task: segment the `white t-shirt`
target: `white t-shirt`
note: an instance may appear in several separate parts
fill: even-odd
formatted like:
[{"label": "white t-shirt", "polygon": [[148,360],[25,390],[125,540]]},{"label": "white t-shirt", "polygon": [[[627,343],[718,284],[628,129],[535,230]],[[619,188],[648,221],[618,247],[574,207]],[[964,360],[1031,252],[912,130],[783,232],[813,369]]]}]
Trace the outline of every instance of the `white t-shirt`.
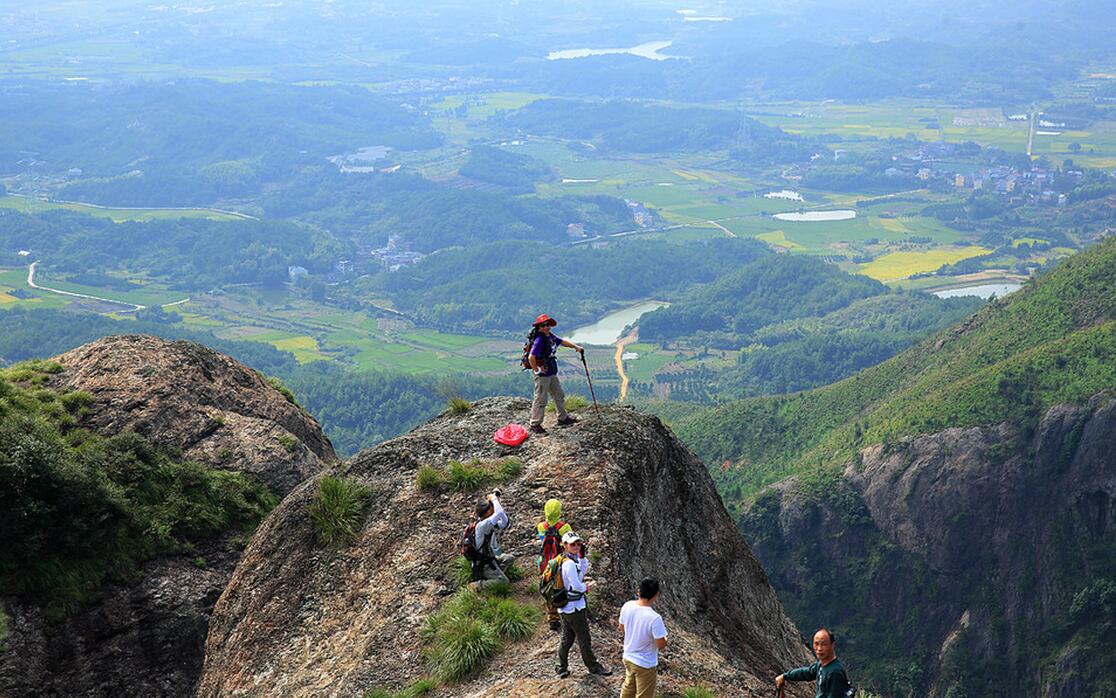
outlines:
[{"label": "white t-shirt", "polygon": [[661,616],[649,606],[643,606],[635,599],[624,604],[620,612],[619,621],[624,627],[624,645],[623,658],[643,668],[655,668],[658,662],[658,649],[655,640],[666,638],[667,632]]}]

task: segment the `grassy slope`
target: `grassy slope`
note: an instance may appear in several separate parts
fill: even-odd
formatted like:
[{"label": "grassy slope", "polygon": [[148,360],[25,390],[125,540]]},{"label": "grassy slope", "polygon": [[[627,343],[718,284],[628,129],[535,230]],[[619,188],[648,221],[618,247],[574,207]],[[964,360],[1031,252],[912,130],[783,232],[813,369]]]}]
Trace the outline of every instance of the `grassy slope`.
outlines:
[{"label": "grassy slope", "polygon": [[1110,240],[1072,258],[1024,289],[982,309],[970,319],[877,366],[825,388],[792,395],[748,400],[722,406],[676,424],[681,435],[707,463],[735,462],[718,476],[736,487],[735,495],[752,497],[761,487],[794,473],[848,462],[859,448],[909,435],[935,432],[948,427],[998,423],[1007,420],[1032,424],[1042,409],[1054,403],[1082,401],[1099,391],[1116,385],[1116,240]]}]

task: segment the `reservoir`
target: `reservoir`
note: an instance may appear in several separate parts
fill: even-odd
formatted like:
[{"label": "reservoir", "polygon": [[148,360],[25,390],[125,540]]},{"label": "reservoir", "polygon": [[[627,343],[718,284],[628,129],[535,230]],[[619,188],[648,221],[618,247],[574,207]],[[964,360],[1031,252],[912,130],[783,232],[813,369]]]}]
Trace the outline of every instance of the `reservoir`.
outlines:
[{"label": "reservoir", "polygon": [[672,45],[673,41],[654,41],[627,48],[616,48],[594,49],[585,48],[564,50],[551,52],[547,55],[547,60],[556,60],[580,58],[592,56],[628,54],[652,60],[668,60],[676,57],[663,55],[657,52]]},{"label": "reservoir", "polygon": [[782,213],[774,214],[774,218],[782,221],[803,222],[836,221],[848,220],[856,218],[857,213],[853,210],[832,210],[830,211],[819,211],[797,212]]},{"label": "reservoir", "polygon": [[608,314],[593,324],[575,329],[570,335],[565,336],[559,331],[558,335],[575,343],[582,344],[610,345],[621,338],[624,328],[634,323],[644,314],[651,311],[670,304],[660,301],[644,301],[627,308]]},{"label": "reservoir", "polygon": [[975,296],[986,300],[994,295],[1000,298],[1021,288],[1023,285],[1016,283],[997,283],[995,284],[987,284],[949,289],[933,292],[933,295],[943,298],[948,298],[964,296]]}]

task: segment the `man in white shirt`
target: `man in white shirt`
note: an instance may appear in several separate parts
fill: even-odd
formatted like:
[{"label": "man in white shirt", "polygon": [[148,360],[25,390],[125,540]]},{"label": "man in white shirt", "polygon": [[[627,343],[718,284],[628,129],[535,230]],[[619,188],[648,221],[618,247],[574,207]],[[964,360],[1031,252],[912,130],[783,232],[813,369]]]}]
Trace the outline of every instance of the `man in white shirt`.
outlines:
[{"label": "man in white shirt", "polygon": [[567,592],[569,600],[566,605],[558,608],[561,619],[562,632],[559,650],[559,663],[555,670],[560,679],[569,677],[568,660],[569,652],[576,638],[583,662],[592,675],[610,676],[613,672],[599,663],[592,649],[586,606],[585,595],[590,590],[590,583],[585,581],[589,568],[589,560],[582,556],[582,541],[573,531],[565,534],[562,539],[565,549],[565,559],[561,566],[562,583]]},{"label": "man in white shirt", "polygon": [[624,603],[619,616],[619,627],[624,635],[623,661],[626,672],[620,694],[621,698],[654,698],[657,679],[658,651],[665,649],[667,633],[662,618],[652,607],[660,593],[660,582],[652,578],[644,578],[639,585],[638,598]]}]

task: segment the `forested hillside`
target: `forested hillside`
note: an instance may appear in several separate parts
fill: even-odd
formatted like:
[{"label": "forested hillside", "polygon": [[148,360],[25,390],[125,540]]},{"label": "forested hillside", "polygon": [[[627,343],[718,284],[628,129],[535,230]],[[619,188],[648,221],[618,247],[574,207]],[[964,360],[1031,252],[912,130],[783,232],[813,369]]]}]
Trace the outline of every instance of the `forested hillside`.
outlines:
[{"label": "forested hillside", "polygon": [[680,433],[711,467],[722,492],[800,625],[833,624],[846,639],[846,653],[888,695],[994,695],[1006,690],[1025,694],[1072,695],[1074,686],[1100,685],[1108,663],[1080,664],[1076,658],[1094,651],[1096,639],[1111,631],[1113,621],[1105,595],[1116,573],[1112,519],[1112,462],[1101,444],[1113,439],[1112,396],[1116,380],[1116,239],[1066,261],[1021,291],[989,305],[964,322],[883,363],[833,385],[803,393],[737,402],[675,421]]}]

